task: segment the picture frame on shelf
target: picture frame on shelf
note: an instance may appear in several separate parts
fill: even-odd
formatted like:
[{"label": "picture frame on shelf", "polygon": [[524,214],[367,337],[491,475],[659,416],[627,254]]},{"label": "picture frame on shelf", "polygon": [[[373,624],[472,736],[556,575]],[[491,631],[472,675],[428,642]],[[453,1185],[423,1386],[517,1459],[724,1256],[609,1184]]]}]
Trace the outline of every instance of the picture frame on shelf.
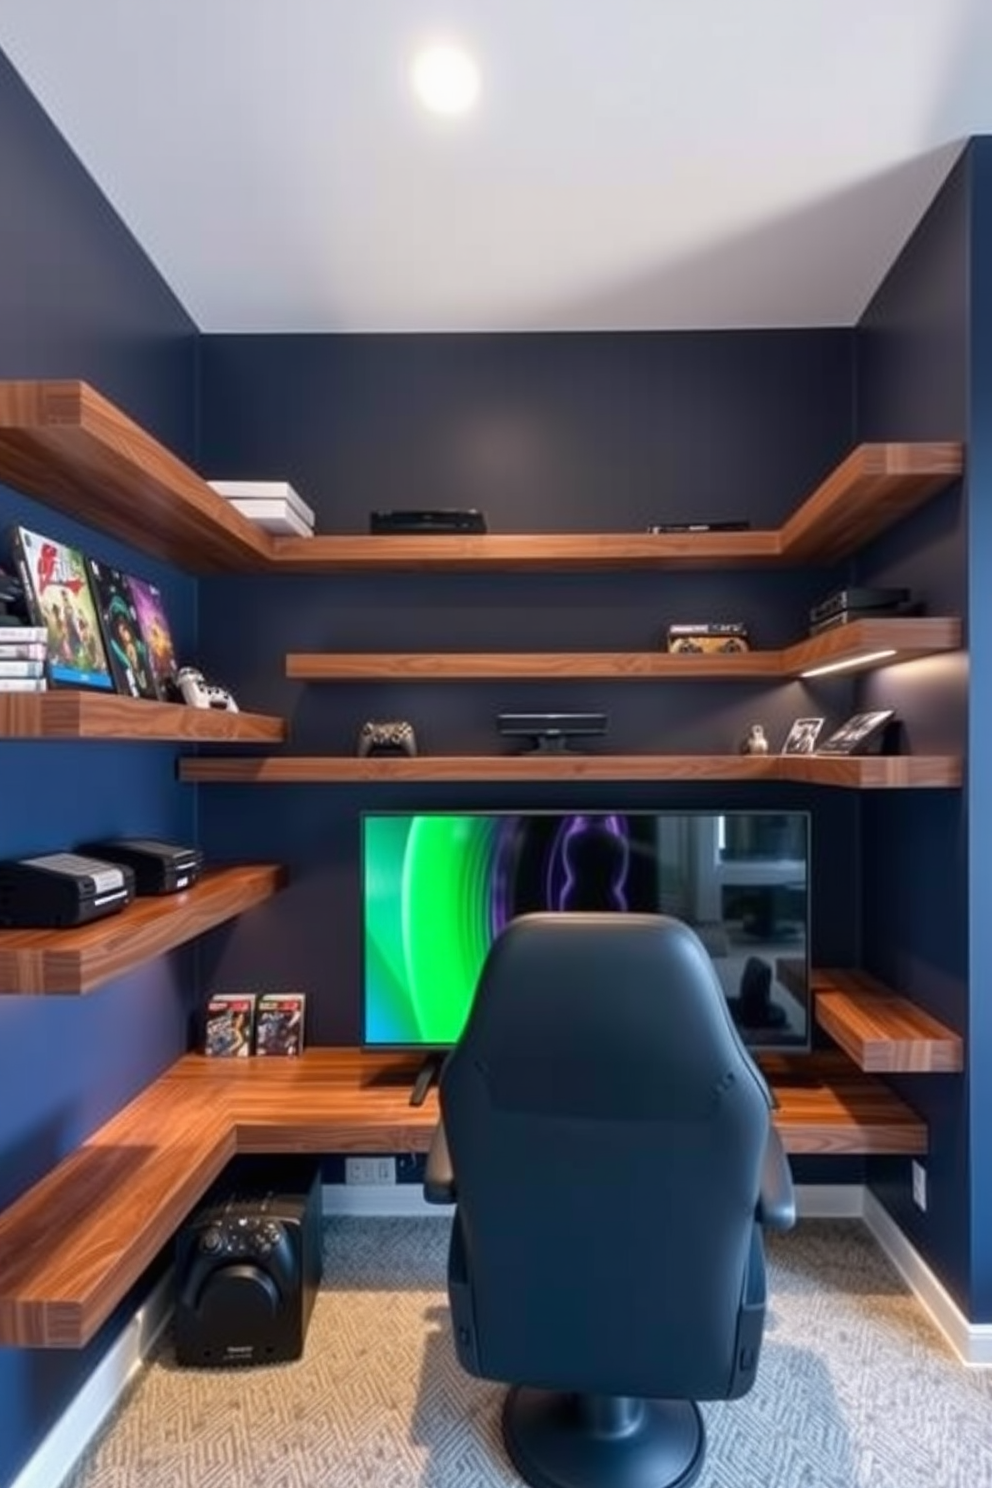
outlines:
[{"label": "picture frame on shelf", "polygon": [[891,709],[874,710],[855,713],[829,736],[816,752],[822,755],[847,756],[865,754],[873,751],[882,745],[886,733],[895,718],[895,710]]},{"label": "picture frame on shelf", "polygon": [[816,752],[816,743],[825,722],[823,717],[803,717],[794,720],[782,747],[781,754],[812,754]]}]

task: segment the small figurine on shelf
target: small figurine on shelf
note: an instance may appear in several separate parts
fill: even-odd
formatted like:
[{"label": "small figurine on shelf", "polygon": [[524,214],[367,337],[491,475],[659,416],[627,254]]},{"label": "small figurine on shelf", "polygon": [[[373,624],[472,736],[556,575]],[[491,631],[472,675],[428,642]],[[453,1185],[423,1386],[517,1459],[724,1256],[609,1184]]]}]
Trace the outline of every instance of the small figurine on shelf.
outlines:
[{"label": "small figurine on shelf", "polygon": [[755,723],[750,725],[740,745],[741,754],[762,755],[769,753],[769,744],[762,725]]}]

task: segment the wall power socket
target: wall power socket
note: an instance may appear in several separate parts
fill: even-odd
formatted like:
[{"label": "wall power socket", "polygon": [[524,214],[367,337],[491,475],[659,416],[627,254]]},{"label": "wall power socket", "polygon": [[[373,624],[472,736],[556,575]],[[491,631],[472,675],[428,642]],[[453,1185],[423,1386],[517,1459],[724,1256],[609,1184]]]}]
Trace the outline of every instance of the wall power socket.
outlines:
[{"label": "wall power socket", "polygon": [[912,1163],[912,1195],[914,1203],[923,1211],[927,1211],[927,1172],[925,1167],[915,1159]]},{"label": "wall power socket", "polygon": [[347,1185],[387,1186],[396,1184],[396,1159],[392,1156],[347,1156],[345,1162],[345,1181]]}]

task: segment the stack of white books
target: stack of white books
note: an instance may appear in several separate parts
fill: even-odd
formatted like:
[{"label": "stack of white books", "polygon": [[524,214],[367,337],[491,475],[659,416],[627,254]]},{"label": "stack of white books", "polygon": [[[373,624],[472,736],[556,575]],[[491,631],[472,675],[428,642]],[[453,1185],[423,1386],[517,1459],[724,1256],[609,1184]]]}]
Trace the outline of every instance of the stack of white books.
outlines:
[{"label": "stack of white books", "polygon": [[314,535],[315,513],[287,481],[246,481],[212,480],[208,483],[216,493],[228,501],[239,513],[266,530],[274,534],[310,537]]},{"label": "stack of white books", "polygon": [[47,649],[47,628],[15,625],[0,627],[0,692],[33,692],[46,691],[48,686],[46,671]]}]

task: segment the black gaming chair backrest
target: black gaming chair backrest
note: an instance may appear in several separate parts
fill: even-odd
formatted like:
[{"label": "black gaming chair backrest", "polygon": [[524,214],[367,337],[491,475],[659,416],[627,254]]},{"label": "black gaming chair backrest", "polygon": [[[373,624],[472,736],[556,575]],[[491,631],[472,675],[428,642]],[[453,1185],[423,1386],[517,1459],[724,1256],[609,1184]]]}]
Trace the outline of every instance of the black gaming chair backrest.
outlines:
[{"label": "black gaming chair backrest", "polygon": [[491,1379],[606,1394],[721,1398],[732,1377],[738,1312],[750,1248],[769,1118],[766,1090],[732,1023],[711,960],[696,935],[679,921],[653,915],[576,913],[526,916],[511,923],[490,950],[465,1031],[443,1070],[439,1095],[457,1189],[457,1244],[464,1247],[471,1283],[480,1372]]}]

